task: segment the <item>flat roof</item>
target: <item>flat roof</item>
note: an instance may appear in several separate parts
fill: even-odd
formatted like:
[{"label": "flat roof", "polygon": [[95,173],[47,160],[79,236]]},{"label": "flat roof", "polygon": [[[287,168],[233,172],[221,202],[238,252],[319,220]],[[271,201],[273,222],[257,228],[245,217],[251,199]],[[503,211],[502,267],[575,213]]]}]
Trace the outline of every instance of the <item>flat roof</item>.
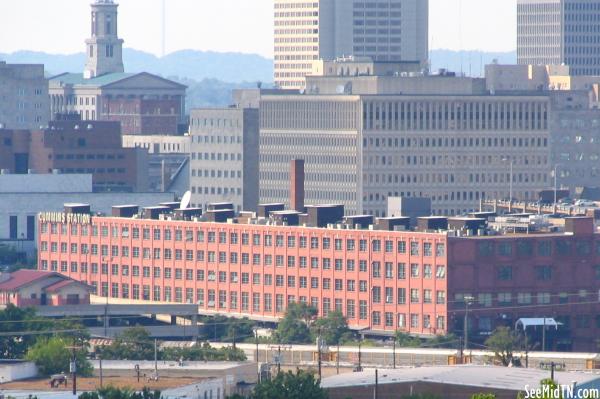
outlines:
[{"label": "flat roof", "polygon": [[[527,368],[469,365],[462,365],[458,366],[447,366],[389,369],[379,370],[378,377],[379,384],[398,384],[416,382],[423,382],[452,385],[458,385],[476,387],[518,391],[524,390],[526,385],[533,387],[538,387],[542,379],[548,378],[550,371]],[[374,385],[375,379],[375,370],[368,370],[357,373],[348,373],[325,378],[322,383],[322,387],[328,389],[345,387]],[[580,372],[555,372],[555,380],[560,384],[571,385],[575,382],[580,385],[592,382],[600,382],[600,375],[596,374]]]}]

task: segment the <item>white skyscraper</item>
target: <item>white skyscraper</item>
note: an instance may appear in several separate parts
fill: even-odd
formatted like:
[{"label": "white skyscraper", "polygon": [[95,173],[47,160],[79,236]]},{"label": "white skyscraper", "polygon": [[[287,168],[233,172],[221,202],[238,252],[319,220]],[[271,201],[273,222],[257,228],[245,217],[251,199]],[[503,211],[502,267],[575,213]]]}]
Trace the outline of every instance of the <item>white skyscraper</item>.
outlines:
[{"label": "white skyscraper", "polygon": [[312,61],[322,59],[331,60],[341,57],[368,57],[377,62],[418,62],[425,66],[428,59],[428,0],[373,0],[367,1],[333,0],[304,1],[294,0],[275,0],[275,41],[274,45],[275,63],[275,83],[283,89],[303,88],[304,84],[304,77],[312,71]]}]

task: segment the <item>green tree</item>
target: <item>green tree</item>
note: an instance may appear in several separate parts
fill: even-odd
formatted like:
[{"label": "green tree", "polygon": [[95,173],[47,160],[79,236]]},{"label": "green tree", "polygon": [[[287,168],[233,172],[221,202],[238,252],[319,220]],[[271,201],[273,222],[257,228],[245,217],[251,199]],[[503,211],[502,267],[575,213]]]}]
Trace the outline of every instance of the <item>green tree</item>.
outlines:
[{"label": "green tree", "polygon": [[304,303],[293,303],[288,306],[283,319],[281,320],[275,333],[275,337],[278,342],[286,344],[303,344],[312,342],[312,337],[309,326],[310,322],[317,313],[316,309],[313,308]]},{"label": "green tree", "polygon": [[92,392],[87,392],[79,395],[78,399],[161,399],[161,391],[151,391],[147,388],[143,388],[142,392],[137,393],[132,390],[125,388],[118,388],[111,386],[100,388]]},{"label": "green tree", "polygon": [[110,345],[103,347],[100,351],[103,359],[124,360],[154,360],[154,343],[145,328],[137,326],[126,329],[123,333],[116,337],[114,341]]},{"label": "green tree", "polygon": [[192,347],[182,348],[166,348],[160,351],[160,360],[176,361],[180,360],[193,361],[242,361],[246,360],[246,356],[243,350],[231,347],[219,348],[219,349],[211,347],[209,343],[204,343],[201,345],[196,345]]},{"label": "green tree", "polygon": [[411,336],[411,335],[404,333],[400,331],[397,331],[395,336],[396,340],[398,346],[403,347],[408,347],[412,348],[421,346],[421,342],[419,338]]},{"label": "green tree", "polygon": [[274,379],[260,382],[255,388],[249,399],[327,399],[328,396],[325,390],[321,388],[319,383],[313,374],[303,371],[297,371],[295,374],[290,371],[283,373],[279,373]]},{"label": "green tree", "polygon": [[487,393],[480,393],[478,394],[472,395],[471,399],[496,399],[496,395],[495,394]]},{"label": "green tree", "polygon": [[[64,337],[57,336],[49,338],[45,337],[40,337],[37,341],[28,351],[25,359],[35,362],[38,367],[39,372],[44,375],[49,375],[64,372],[69,372],[69,367],[72,355],[72,351],[66,347],[79,344],[74,340]],[[77,374],[84,376],[89,376],[92,372],[92,367],[90,363],[86,358],[86,348],[82,347],[81,349],[75,350],[75,354],[77,366]]]},{"label": "green tree", "polygon": [[423,393],[421,394],[416,394],[402,397],[404,398],[402,399],[440,399],[440,397],[436,395],[428,393]]},{"label": "green tree", "polygon": [[80,324],[67,320],[56,320],[39,316],[35,312],[34,308],[18,308],[10,303],[4,310],[0,311],[0,334],[0,353],[0,358],[11,359],[16,359],[23,358],[30,347],[34,345],[37,339],[42,336],[41,332],[47,332],[47,336],[59,334],[67,336],[76,337],[83,342],[88,336]]},{"label": "green tree", "polygon": [[454,334],[451,333],[446,335],[436,335],[435,338],[425,342],[426,343],[421,346],[431,348],[447,348],[452,349],[456,348],[457,344],[459,340]]},{"label": "green tree", "polygon": [[347,320],[340,311],[329,312],[328,316],[315,321],[312,327],[312,333],[316,336],[320,330],[322,337],[328,345],[337,345],[352,339],[352,334],[348,326]]},{"label": "green tree", "polygon": [[[542,389],[543,395],[540,399],[563,399],[564,397],[563,393],[561,389],[559,389],[558,384],[553,380],[548,378],[541,381],[540,384],[540,388]],[[548,392],[545,391],[544,387],[548,387]],[[554,394],[558,391],[558,395]]]},{"label": "green tree", "polygon": [[509,327],[498,327],[489,338],[485,341],[485,345],[489,347],[495,353],[495,358],[505,366],[510,365],[514,357],[514,351],[520,347],[521,341],[518,335],[512,332]]}]

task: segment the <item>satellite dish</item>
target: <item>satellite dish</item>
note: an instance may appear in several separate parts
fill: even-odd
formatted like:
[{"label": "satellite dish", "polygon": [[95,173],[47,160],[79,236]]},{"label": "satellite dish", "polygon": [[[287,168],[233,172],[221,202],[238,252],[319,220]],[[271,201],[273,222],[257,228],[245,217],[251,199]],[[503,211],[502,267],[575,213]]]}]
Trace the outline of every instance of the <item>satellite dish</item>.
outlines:
[{"label": "satellite dish", "polygon": [[180,203],[180,209],[186,209],[189,207],[191,199],[191,193],[190,191],[186,191],[183,196]]}]

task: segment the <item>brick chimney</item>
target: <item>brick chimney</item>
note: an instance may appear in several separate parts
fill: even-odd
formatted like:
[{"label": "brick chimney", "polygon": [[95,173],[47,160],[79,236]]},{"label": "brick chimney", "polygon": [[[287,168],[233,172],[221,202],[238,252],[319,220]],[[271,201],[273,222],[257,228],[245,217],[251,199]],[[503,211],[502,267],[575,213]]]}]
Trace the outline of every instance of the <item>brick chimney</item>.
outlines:
[{"label": "brick chimney", "polygon": [[305,162],[301,159],[296,159],[291,161],[290,170],[290,180],[291,184],[290,189],[290,205],[291,209],[300,212],[305,213],[304,204],[305,193],[304,189],[305,173],[304,166]]}]

